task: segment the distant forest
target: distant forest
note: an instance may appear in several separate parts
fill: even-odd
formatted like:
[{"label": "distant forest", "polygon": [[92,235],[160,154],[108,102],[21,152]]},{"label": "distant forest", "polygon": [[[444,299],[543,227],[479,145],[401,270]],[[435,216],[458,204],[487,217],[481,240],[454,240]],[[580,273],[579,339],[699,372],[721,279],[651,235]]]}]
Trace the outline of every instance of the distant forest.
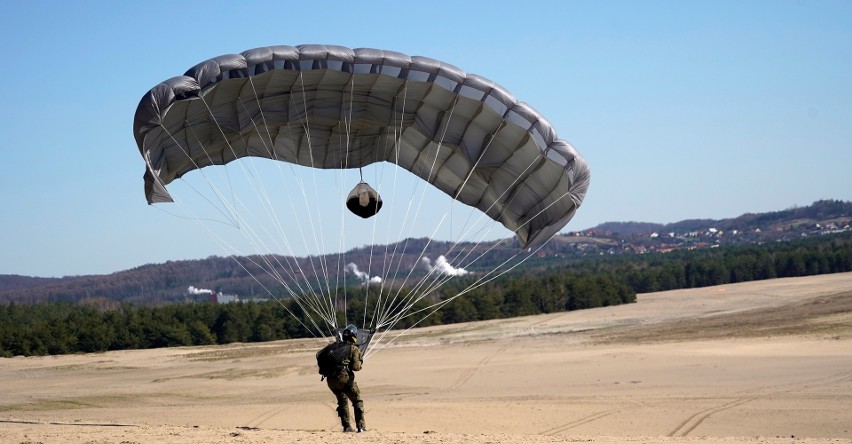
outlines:
[{"label": "distant forest", "polygon": [[[414,324],[423,326],[566,311],[636,302],[636,293],[708,286],[757,280],[852,271],[852,233],[841,233],[759,245],[735,245],[709,249],[638,255],[620,255],[570,259],[558,263],[530,260],[528,266],[454,299],[425,319],[405,319],[396,328],[404,328]],[[115,350],[264,341],[312,336],[306,316],[292,300],[220,304],[206,303],[180,303],[152,306],[101,298],[94,298],[77,302],[59,301],[30,304],[10,303],[0,305],[0,356],[63,354]],[[348,313],[337,313],[340,320],[360,324],[365,301],[361,288],[350,288]],[[471,283],[462,277],[445,285],[421,303],[431,304],[449,299]]]},{"label": "distant forest", "polygon": [[[152,306],[187,301],[188,286],[213,290],[219,293],[236,294],[242,298],[271,297],[269,289],[277,288],[280,284],[256,265],[264,261],[257,257],[210,257],[204,259],[171,261],[160,264],[149,264],[105,275],[73,276],[54,278],[0,275],[0,301],[26,303],[53,301],[75,302],[100,298]],[[662,235],[655,239],[649,236],[652,232],[681,234],[692,231],[705,231],[710,227],[727,232],[725,236],[710,238],[690,238],[678,247],[685,248],[696,245],[743,243],[769,243],[778,240],[798,239],[803,234],[814,235],[812,227],[835,225],[843,227],[852,221],[852,202],[821,200],[808,206],[767,213],[745,214],[735,218],[718,220],[687,220],[666,225],[630,222],[602,224],[590,230],[594,235],[557,236],[536,253],[542,258],[527,261],[518,267],[520,272],[556,265],[586,266],[586,260],[594,264],[598,256],[658,248],[677,241]],[[397,256],[399,269],[412,271],[415,278],[426,274],[420,262],[420,254],[434,259],[455,247],[452,243],[433,241],[423,238],[406,240],[380,248],[365,247],[352,249],[339,256],[290,257],[274,256],[266,258],[281,264],[296,264],[306,279],[320,279],[314,275],[317,268],[325,270],[324,282],[347,279],[342,268],[337,266],[317,267],[312,261],[326,260],[328,264],[339,262],[366,265],[383,259],[383,251],[403,252]],[[519,252],[520,247],[515,239],[505,239],[494,243],[460,244],[456,250],[485,252],[469,270],[475,273],[489,270]],[[282,266],[277,272],[286,280],[289,270]]]}]

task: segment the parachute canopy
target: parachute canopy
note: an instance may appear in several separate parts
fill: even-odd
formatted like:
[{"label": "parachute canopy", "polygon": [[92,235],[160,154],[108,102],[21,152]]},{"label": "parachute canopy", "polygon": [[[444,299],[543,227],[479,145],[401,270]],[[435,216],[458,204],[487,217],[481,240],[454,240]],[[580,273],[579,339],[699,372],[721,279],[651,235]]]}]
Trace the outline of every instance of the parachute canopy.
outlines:
[{"label": "parachute canopy", "polygon": [[457,200],[480,210],[516,234],[523,248],[536,246],[550,239],[572,218],[586,194],[590,179],[587,163],[568,142],[557,138],[556,132],[541,115],[494,82],[433,59],[369,48],[351,49],[339,46],[306,45],[263,47],[210,59],[154,87],[140,100],[134,120],[134,134],[140,151],[148,166],[144,177],[146,198],[149,203],[172,201],[165,185],[193,170],[211,165],[221,165],[246,156],[256,156],[323,169],[358,168],[378,162],[390,162],[405,168]]}]

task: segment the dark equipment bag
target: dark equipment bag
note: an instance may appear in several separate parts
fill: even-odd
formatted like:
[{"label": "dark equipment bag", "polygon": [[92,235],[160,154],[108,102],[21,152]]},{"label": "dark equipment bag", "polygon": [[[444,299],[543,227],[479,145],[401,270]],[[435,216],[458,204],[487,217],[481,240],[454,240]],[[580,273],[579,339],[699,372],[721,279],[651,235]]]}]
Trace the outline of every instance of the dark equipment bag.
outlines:
[{"label": "dark equipment bag", "polygon": [[319,372],[322,376],[337,379],[343,382],[347,382],[349,378],[348,372],[349,360],[350,356],[349,349],[349,345],[341,341],[337,341],[328,345],[319,351],[316,355]]}]

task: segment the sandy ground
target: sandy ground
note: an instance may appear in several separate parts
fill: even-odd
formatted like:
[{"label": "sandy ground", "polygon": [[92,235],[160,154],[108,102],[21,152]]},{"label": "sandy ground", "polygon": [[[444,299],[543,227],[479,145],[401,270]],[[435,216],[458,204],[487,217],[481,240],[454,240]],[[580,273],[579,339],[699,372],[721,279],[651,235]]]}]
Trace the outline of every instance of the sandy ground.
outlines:
[{"label": "sandy ground", "polygon": [[333,397],[316,374],[314,354],[322,342],[306,340],[62,356],[0,359],[0,443],[290,443],[553,443],[557,442],[852,443],[852,272],[639,295],[637,304],[565,313],[419,329],[369,357],[358,379],[366,403],[369,432],[361,434],[340,433]]}]

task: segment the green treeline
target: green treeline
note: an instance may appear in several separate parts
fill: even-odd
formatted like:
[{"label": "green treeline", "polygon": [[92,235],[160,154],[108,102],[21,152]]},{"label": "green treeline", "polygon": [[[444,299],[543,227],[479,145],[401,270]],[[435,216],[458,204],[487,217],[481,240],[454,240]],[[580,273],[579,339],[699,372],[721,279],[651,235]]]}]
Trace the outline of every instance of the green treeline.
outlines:
[{"label": "green treeline", "polygon": [[[155,307],[98,300],[78,303],[60,302],[0,305],[0,356],[65,354],[69,353],[247,342],[256,342],[313,336],[320,321],[310,319],[291,298],[274,301],[233,303],[224,304],[202,303],[173,304]],[[455,298],[457,284],[447,285],[417,302],[407,313],[415,313],[398,321],[394,327],[402,328],[508,317],[611,305],[635,301],[635,294],[623,283],[610,276],[592,275],[575,278],[565,275],[552,274],[546,280],[522,275],[498,285],[484,286]],[[363,288],[346,289],[346,312],[338,311],[338,325],[353,323],[365,326],[364,313],[375,313],[377,299],[374,294],[368,299]],[[398,311],[409,294],[402,292],[396,302],[389,304],[390,312]]]},{"label": "green treeline", "polygon": [[52,302],[29,305],[11,304],[0,306],[0,356],[61,354],[129,349],[141,349],[190,345],[203,345],[263,341],[302,336],[304,332],[278,303],[244,303],[222,304],[200,303],[167,305],[155,308],[124,303],[118,307],[104,310],[91,303]]},{"label": "green treeline", "polygon": [[[707,286],[756,280],[852,271],[852,233],[843,233],[787,242],[656,254],[607,256],[590,259],[566,259],[555,266],[552,260],[531,261],[522,269],[456,297],[458,293],[472,283],[474,278],[457,278],[419,301],[407,312],[415,314],[400,319],[394,328],[402,328],[511,317],[606,306],[635,302],[637,293]],[[264,341],[311,336],[316,331],[311,320],[290,298],[277,301],[222,304],[200,303],[173,304],[156,307],[100,300],[77,303],[59,302],[32,304],[0,304],[0,356],[60,354],[114,350]],[[350,288],[346,290],[347,312],[338,312],[339,324],[350,322],[363,325],[364,314],[375,312],[376,297],[366,298],[364,289]]]}]

